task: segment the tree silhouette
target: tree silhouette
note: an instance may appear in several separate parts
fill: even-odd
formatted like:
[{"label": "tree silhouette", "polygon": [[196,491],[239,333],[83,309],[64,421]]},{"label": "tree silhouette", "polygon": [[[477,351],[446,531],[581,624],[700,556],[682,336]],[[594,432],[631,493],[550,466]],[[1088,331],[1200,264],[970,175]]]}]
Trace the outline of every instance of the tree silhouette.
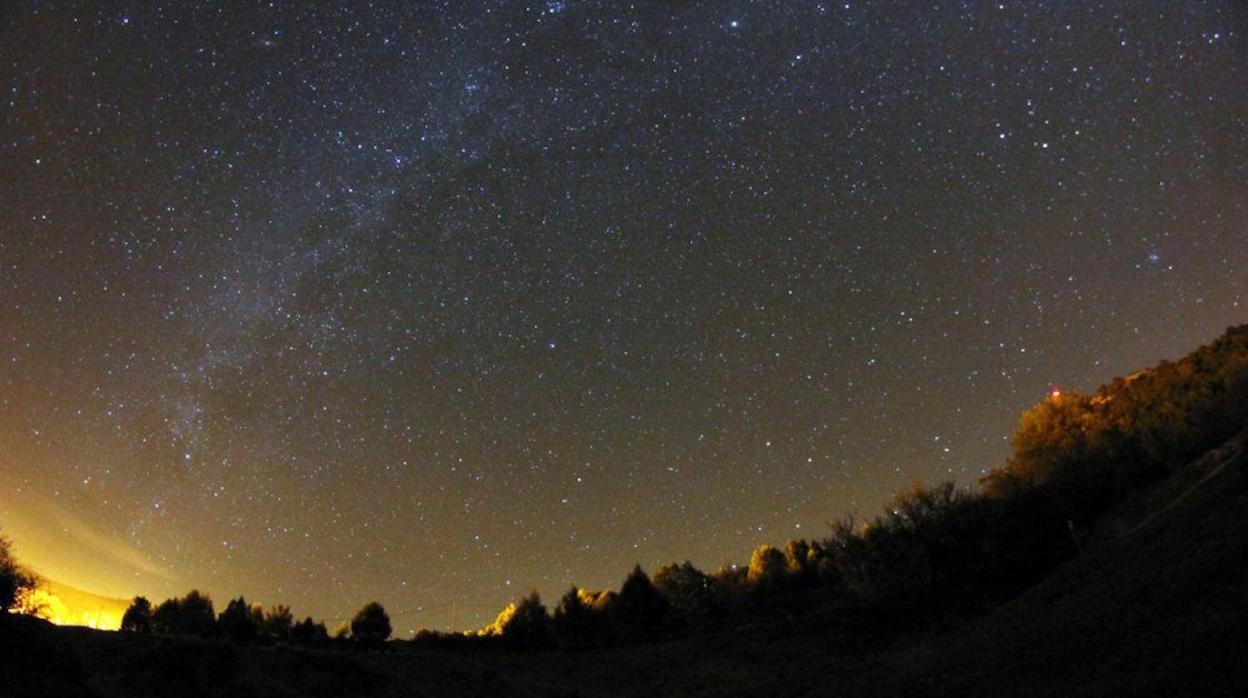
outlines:
[{"label": "tree silhouette", "polygon": [[652,580],[655,587],[673,608],[681,612],[692,621],[699,622],[707,620],[718,609],[710,578],[688,561],[680,564],[672,563],[661,568],[656,572]]},{"label": "tree silhouette", "polygon": [[241,597],[230,601],[225,609],[218,618],[218,628],[229,639],[242,645],[255,639],[259,631],[259,623],[251,606]]},{"label": "tree silhouette", "polygon": [[770,545],[761,545],[753,551],[748,568],[747,580],[754,589],[762,591],[771,591],[777,589],[784,579],[786,571],[785,555],[777,549]]},{"label": "tree silhouette", "polygon": [[350,625],[352,637],[364,642],[383,642],[389,637],[392,631],[390,619],[381,604],[374,602],[370,602],[357,612]]},{"label": "tree silhouette", "polygon": [[280,640],[286,640],[290,635],[294,622],[293,616],[289,607],[284,605],[278,605],[273,607],[264,615],[260,630],[264,636]]},{"label": "tree silhouette", "polygon": [[130,632],[151,633],[153,629],[152,614],[153,610],[149,600],[142,596],[136,596],[123,615],[120,630]]},{"label": "tree silhouette", "polygon": [[514,611],[501,628],[501,634],[510,645],[526,648],[546,647],[550,639],[550,616],[547,609],[542,603],[538,591],[533,590],[515,605]]},{"label": "tree silhouette", "polygon": [[191,590],[181,601],[181,611],[183,631],[188,634],[211,635],[215,629],[215,615],[212,600],[197,590]]},{"label": "tree silhouette", "polygon": [[787,575],[794,580],[803,582],[808,581],[813,576],[814,568],[812,561],[812,550],[810,545],[806,540],[794,539],[788,542],[784,550],[785,568]]},{"label": "tree silhouette", "polygon": [[0,613],[5,613],[17,602],[24,592],[34,587],[36,583],[35,577],[21,568],[12,554],[9,540],[0,534]]},{"label": "tree silhouette", "polygon": [[843,575],[837,564],[835,551],[819,541],[811,541],[808,553],[807,578],[813,583],[825,588],[839,588],[843,586]]},{"label": "tree silhouette", "polygon": [[747,568],[729,564],[724,564],[708,576],[710,588],[715,607],[722,609],[732,609],[738,607],[748,588]]},{"label": "tree silhouette", "polygon": [[208,636],[214,634],[216,627],[216,619],[211,599],[197,590],[193,590],[181,599],[171,598],[161,603],[152,613],[152,626],[154,631],[164,634],[182,634]]},{"label": "tree silhouette", "polygon": [[555,635],[562,641],[573,646],[583,645],[591,641],[597,633],[601,624],[601,613],[585,601],[587,593],[574,586],[561,597],[553,615],[552,624]]},{"label": "tree silhouette", "polygon": [[304,618],[304,620],[294,624],[290,632],[290,639],[301,644],[315,644],[328,641],[329,637],[328,631],[323,623],[315,623],[311,617]]},{"label": "tree silhouette", "polygon": [[623,641],[633,642],[651,639],[657,635],[666,621],[671,609],[670,604],[659,592],[638,563],[622,585],[619,593],[610,607],[613,623]]},{"label": "tree silhouette", "polygon": [[170,598],[158,604],[152,613],[151,621],[153,631],[160,634],[172,634],[178,631],[180,619],[180,599]]}]

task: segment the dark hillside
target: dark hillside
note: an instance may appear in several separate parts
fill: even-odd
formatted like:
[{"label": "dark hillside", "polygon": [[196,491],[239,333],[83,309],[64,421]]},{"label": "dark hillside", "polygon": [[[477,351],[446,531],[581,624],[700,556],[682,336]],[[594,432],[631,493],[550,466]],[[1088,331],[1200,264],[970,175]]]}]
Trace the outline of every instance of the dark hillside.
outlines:
[{"label": "dark hillside", "polygon": [[[1024,695],[1041,696],[1168,695],[1240,695],[1248,675],[1248,543],[1248,471],[1248,433],[1242,433],[1225,446],[1202,458],[1151,493],[1154,507],[1141,515],[1121,538],[1100,543],[1019,598],[971,626],[888,657],[881,668],[855,682],[858,692],[915,695]],[[841,688],[827,693],[845,695]]]}]

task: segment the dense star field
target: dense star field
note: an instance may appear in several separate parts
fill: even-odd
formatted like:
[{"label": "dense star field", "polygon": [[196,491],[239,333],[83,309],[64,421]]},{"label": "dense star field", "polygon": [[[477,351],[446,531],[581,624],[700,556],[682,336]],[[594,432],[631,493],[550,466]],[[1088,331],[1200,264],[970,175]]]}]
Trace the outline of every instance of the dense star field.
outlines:
[{"label": "dense star field", "polygon": [[296,613],[338,620],[373,598],[387,605],[400,636],[417,627],[475,626],[534,585],[550,600],[571,584],[615,588],[635,561],[647,568],[687,557],[703,568],[745,560],[754,544],[825,535],[828,521],[848,512],[874,513],[892,492],[915,481],[971,483],[1005,457],[1014,416],[1054,385],[1089,390],[1118,372],[1180,355],[1248,317],[1248,7],[1239,2],[566,2],[274,3],[7,3],[0,17],[0,523],[21,559],[52,578],[103,594],[162,598],[191,589],[293,606]]}]

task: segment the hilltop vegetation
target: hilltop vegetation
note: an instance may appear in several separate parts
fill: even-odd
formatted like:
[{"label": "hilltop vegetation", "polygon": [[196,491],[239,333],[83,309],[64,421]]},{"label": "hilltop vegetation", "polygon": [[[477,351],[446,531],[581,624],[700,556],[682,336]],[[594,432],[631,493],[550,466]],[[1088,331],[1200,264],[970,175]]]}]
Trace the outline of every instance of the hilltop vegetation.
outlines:
[{"label": "hilltop vegetation", "polygon": [[791,540],[781,550],[764,544],[754,551],[747,565],[727,566],[707,574],[687,562],[664,565],[651,578],[638,566],[627,577],[618,592],[569,589],[550,613],[534,591],[503,610],[493,624],[467,636],[423,631],[415,641],[438,647],[532,649],[629,645],[731,626],[736,621],[773,611],[786,613],[797,600],[816,593],[821,601],[909,633],[978,615],[1013,597],[1076,554],[1108,514],[1136,492],[1167,477],[1199,455],[1222,444],[1248,424],[1248,326],[1240,326],[1180,360],[1114,380],[1091,395],[1057,391],[1022,415],[1009,461],[983,479],[979,490],[960,489],[950,482],[900,493],[872,520],[860,523],[848,518],[835,523],[831,535],[821,540]]}]

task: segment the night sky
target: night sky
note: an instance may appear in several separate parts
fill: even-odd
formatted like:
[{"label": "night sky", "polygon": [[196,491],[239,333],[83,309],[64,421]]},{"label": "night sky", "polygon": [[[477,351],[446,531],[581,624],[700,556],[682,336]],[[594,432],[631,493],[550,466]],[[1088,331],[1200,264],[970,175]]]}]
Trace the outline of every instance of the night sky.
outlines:
[{"label": "night sky", "polygon": [[841,514],[873,515],[896,489],[949,478],[967,486],[1004,459],[1017,415],[1055,385],[1079,390],[1189,350],[1248,318],[1248,6],[1226,2],[501,2],[431,3],[3,3],[0,27],[0,525],[21,559],[54,579],[108,595],[164,598],[198,586],[223,602],[237,595],[333,621],[376,598],[392,612],[398,635],[426,627],[474,626],[535,585],[550,602],[568,586],[616,587],[633,564],[744,562],[755,544],[824,535]]}]

